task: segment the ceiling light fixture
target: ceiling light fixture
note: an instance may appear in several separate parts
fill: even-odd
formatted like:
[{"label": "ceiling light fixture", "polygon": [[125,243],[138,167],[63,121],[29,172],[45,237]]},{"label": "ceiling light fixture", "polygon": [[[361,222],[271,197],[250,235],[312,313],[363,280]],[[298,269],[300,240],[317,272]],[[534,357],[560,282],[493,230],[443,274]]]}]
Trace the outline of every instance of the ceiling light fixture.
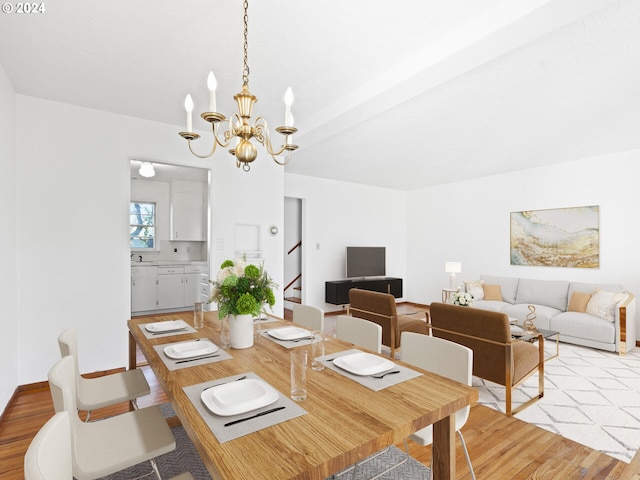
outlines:
[{"label": "ceiling light fixture", "polygon": [[[201,117],[212,124],[213,138],[213,147],[207,155],[200,155],[193,151],[191,141],[198,139],[200,135],[192,131],[192,113],[194,105],[191,96],[187,95],[185,102],[185,108],[187,112],[187,130],[178,134],[187,140],[191,153],[200,158],[207,158],[213,155],[217,147],[227,148],[235,137],[235,144],[229,151],[236,159],[236,166],[246,171],[250,171],[250,164],[257,158],[257,149],[250,141],[252,137],[259,143],[264,146],[275,162],[281,165],[286,165],[290,159],[292,152],[299,147],[292,143],[293,135],[297,130],[293,125],[294,120],[290,110],[294,99],[290,86],[284,95],[285,111],[284,125],[276,128],[277,132],[285,136],[284,143],[278,150],[274,149],[271,143],[267,122],[263,117],[258,117],[252,125],[250,124],[253,106],[257,99],[249,90],[248,43],[248,1],[244,0],[244,65],[242,78],[243,82],[242,90],[234,96],[239,112],[227,118],[223,114],[216,112],[216,91],[217,83],[214,75],[211,71],[208,76],[209,100],[209,111],[202,113]],[[222,126],[226,122],[228,130],[221,132]],[[277,158],[284,153],[284,158]],[[224,137],[221,141],[220,134]]]},{"label": "ceiling light fixture", "polygon": [[142,162],[140,167],[139,170],[139,174],[147,178],[155,176],[155,172],[153,164],[149,162]]}]

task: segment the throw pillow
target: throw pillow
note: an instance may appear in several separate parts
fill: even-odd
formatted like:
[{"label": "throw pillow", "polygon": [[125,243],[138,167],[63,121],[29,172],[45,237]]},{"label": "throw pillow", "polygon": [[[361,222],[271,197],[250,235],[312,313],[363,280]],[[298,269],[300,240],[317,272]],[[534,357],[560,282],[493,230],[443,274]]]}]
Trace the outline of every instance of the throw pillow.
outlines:
[{"label": "throw pillow", "polygon": [[624,299],[626,295],[623,293],[606,292],[598,288],[592,295],[586,307],[586,313],[613,322],[615,321],[615,306]]},{"label": "throw pillow", "polygon": [[567,310],[568,311],[578,312],[585,313],[586,311],[588,302],[591,298],[591,294],[589,293],[573,291]]},{"label": "throw pillow", "polygon": [[478,280],[474,281],[464,282],[465,287],[465,291],[473,296],[474,301],[482,300],[484,297],[484,289],[483,291],[484,280]]},{"label": "throw pillow", "polygon": [[484,296],[484,300],[493,300],[502,301],[501,286],[499,285],[484,285],[483,288]]}]

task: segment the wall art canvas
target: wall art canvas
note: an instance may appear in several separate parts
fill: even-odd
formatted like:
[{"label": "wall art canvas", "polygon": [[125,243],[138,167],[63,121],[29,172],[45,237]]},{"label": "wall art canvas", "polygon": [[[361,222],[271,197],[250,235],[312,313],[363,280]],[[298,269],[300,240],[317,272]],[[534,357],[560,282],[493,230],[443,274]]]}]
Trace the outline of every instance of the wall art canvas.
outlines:
[{"label": "wall art canvas", "polygon": [[510,212],[510,249],[511,265],[541,266],[583,268],[599,268],[599,206],[585,206],[578,207]]}]

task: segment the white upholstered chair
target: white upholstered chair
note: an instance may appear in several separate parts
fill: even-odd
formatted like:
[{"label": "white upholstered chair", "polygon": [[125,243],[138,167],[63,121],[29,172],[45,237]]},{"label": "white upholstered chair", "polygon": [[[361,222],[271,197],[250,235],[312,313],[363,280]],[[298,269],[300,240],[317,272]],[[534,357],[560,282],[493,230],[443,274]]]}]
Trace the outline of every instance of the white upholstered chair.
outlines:
[{"label": "white upholstered chair", "polygon": [[136,398],[150,394],[150,387],[141,370],[134,369],[94,378],[85,378],[80,375],[78,357],[77,334],[75,328],[70,328],[59,334],[58,341],[60,352],[63,357],[69,355],[74,358],[76,369],[77,404],[79,409],[87,411],[86,421],[88,421],[92,410],[130,400],[137,409]]},{"label": "white upholstered chair", "polygon": [[69,413],[64,411],[56,414],[51,418],[45,424],[35,436],[28,448],[24,458],[24,474],[26,480],[72,480],[72,464],[71,437]]},{"label": "white upholstered chair", "polygon": [[176,449],[176,444],[173,435],[160,409],[156,407],[149,407],[125,413],[95,422],[83,423],[77,415],[76,373],[75,362],[72,356],[64,356],[50,369],[48,377],[53,402],[56,413],[67,412],[70,420],[72,448],[72,466],[73,476],[80,480],[91,480],[105,476],[142,462],[150,461],[157,476],[161,478],[153,458]]},{"label": "white upholstered chair", "polygon": [[[466,385],[472,386],[473,356],[473,351],[465,346],[440,338],[409,332],[403,332],[401,336],[402,352],[402,361]],[[475,480],[475,476],[465,442],[461,430],[469,417],[470,405],[456,412],[455,419],[455,429],[459,436],[472,477]],[[433,430],[431,425],[410,435],[410,439],[423,446],[431,445],[433,441]]]},{"label": "white upholstered chair", "polygon": [[[26,480],[72,480],[72,455],[71,426],[69,413],[65,411],[56,414],[48,420],[36,435],[29,446],[24,459],[24,472]],[[192,475],[186,472],[170,480],[193,480]]]},{"label": "white upholstered chair", "polygon": [[346,341],[379,353],[381,353],[382,337],[382,327],[377,324],[361,318],[344,315],[339,315],[336,319],[336,338]]},{"label": "white upholstered chair", "polygon": [[308,329],[324,331],[324,311],[316,307],[299,304],[293,304],[293,322],[301,325]]}]

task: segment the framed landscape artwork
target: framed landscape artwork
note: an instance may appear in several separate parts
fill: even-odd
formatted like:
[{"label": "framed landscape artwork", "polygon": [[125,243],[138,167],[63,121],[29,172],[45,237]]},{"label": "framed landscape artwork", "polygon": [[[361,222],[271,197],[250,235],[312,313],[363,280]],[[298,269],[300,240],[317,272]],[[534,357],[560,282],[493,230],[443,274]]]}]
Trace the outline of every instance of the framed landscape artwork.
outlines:
[{"label": "framed landscape artwork", "polygon": [[599,268],[599,206],[585,206],[578,207],[510,212],[510,253],[511,265],[541,266],[583,268]]}]

